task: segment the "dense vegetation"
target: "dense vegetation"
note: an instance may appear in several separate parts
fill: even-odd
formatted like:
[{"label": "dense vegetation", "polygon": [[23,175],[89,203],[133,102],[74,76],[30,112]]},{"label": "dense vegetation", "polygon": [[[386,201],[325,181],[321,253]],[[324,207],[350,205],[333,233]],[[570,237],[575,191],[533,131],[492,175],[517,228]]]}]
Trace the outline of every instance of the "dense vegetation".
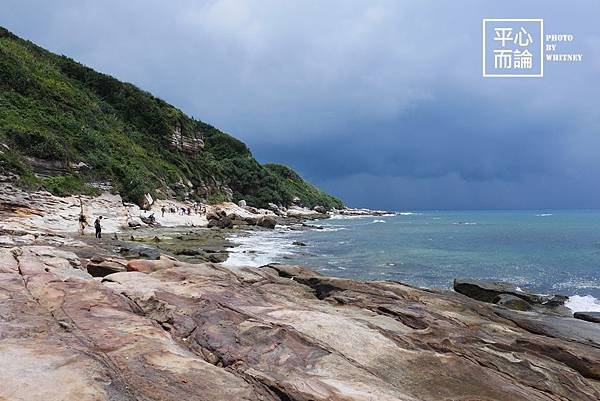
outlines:
[{"label": "dense vegetation", "polygon": [[294,198],[298,198],[302,204],[312,208],[317,205],[322,205],[328,209],[339,208],[343,207],[342,202],[338,199],[321,191],[317,188],[309,184],[305,181],[294,171],[288,167],[276,164],[267,164],[263,166],[279,180],[281,186],[285,192]]},{"label": "dense vegetation", "polygon": [[[189,117],[178,109],[130,84],[121,82],[110,76],[99,73],[66,57],[53,54],[0,28],[0,142],[6,146],[0,147],[0,172],[18,173],[21,186],[42,187],[57,194],[92,193],[96,191],[89,183],[99,181],[110,181],[115,189],[128,201],[139,202],[146,192],[155,196],[183,196],[184,192],[180,183],[189,181],[196,188],[209,188],[192,195],[216,202],[224,200],[233,193],[233,201],[244,199],[251,205],[264,206],[269,202],[288,206],[296,196],[307,206],[321,204],[327,207],[342,206],[340,201],[316,189],[286,167],[270,165],[262,166],[254,158],[245,144],[207,124]],[[170,146],[172,135],[177,126],[185,137],[202,136],[205,146],[201,153],[192,155],[181,152]],[[35,175],[28,157],[64,165],[67,170],[58,177],[40,178]],[[84,162],[86,167],[80,170],[72,167]]]}]

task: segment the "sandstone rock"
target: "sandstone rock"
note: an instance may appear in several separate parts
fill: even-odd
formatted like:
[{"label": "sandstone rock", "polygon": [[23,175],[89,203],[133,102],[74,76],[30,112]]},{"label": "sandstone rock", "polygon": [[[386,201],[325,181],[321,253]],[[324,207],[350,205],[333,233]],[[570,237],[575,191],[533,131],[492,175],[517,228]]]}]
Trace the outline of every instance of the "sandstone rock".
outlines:
[{"label": "sandstone rock", "polygon": [[[111,274],[101,281],[66,279],[56,273],[72,264],[51,250],[30,251],[25,247],[0,252],[0,314],[1,318],[0,359],[1,372],[0,399],[66,401],[150,400],[333,401],[401,400],[588,401],[600,400],[600,325],[571,318],[516,311],[476,301],[454,293],[420,289],[393,282],[362,282],[320,276],[301,266],[271,265],[262,269],[242,268],[232,271],[211,263],[193,265],[170,260],[172,267],[154,269],[160,261],[140,261],[152,265],[146,274],[135,271]],[[52,266],[37,253],[46,254]]]},{"label": "sandstone rock", "polygon": [[113,273],[123,272],[126,271],[127,261],[122,259],[108,258],[99,257],[95,257],[86,263],[86,271],[94,277],[103,277]]},{"label": "sandstone rock", "polygon": [[172,135],[171,142],[171,146],[180,151],[186,153],[190,155],[197,155],[201,152],[204,147],[204,143],[201,134],[193,132],[189,133],[183,134],[180,126],[176,126]]},{"label": "sandstone rock", "polygon": [[126,269],[128,271],[133,271],[145,273],[149,273],[154,272],[160,270],[169,269],[174,266],[174,262],[170,260],[131,260],[127,262]]},{"label": "sandstone rock", "polygon": [[590,322],[599,323],[600,323],[600,312],[575,312],[573,316],[574,318],[579,319]]},{"label": "sandstone rock", "polygon": [[247,206],[247,204],[245,200],[240,200],[238,203],[239,206],[243,208]]}]

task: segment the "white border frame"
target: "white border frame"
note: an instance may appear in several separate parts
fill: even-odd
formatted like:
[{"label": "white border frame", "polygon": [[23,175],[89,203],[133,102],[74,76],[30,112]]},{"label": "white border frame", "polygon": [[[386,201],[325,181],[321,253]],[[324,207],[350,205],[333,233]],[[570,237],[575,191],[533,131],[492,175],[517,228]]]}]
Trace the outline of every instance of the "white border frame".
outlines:
[{"label": "white border frame", "polygon": [[[483,41],[482,46],[482,59],[483,63],[482,68],[483,77],[502,78],[539,78],[543,77],[544,71],[544,45],[545,41],[544,32],[544,19],[488,19],[484,18],[482,22],[482,37]],[[486,22],[539,22],[541,31],[540,44],[541,51],[540,70],[540,74],[486,74]]]}]

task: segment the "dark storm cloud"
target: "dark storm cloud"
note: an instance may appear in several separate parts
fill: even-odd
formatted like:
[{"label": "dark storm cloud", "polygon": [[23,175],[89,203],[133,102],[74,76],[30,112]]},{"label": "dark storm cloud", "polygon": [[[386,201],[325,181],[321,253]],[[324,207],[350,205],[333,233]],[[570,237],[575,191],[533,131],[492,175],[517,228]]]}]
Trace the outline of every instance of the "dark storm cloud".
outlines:
[{"label": "dark storm cloud", "polygon": [[[393,208],[593,207],[600,204],[596,182],[599,171],[600,121],[597,93],[600,67],[600,32],[593,17],[600,14],[600,4],[593,0],[577,2],[577,8],[562,1],[529,1],[482,2],[474,0],[436,1],[252,1],[230,0],[161,2],[157,1],[4,1],[0,23],[18,34],[148,90],[194,115],[245,140],[261,160],[290,164],[314,182],[342,196],[349,204]],[[481,79],[481,18],[502,18],[545,18],[546,32],[573,33],[576,37],[575,47],[586,55],[580,65],[548,65],[543,79]]]}]

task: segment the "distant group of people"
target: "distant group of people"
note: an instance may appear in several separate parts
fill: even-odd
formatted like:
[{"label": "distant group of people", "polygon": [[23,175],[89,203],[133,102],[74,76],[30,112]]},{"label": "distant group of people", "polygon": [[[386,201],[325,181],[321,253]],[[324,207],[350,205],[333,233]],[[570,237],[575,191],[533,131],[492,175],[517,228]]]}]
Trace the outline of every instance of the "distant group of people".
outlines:
[{"label": "distant group of people", "polygon": [[179,215],[191,215],[192,211],[196,214],[201,214],[206,212],[205,206],[201,203],[196,202],[190,207],[177,207],[172,203],[168,208],[164,204],[161,208],[161,213],[164,218],[166,211],[172,214],[179,213]]},{"label": "distant group of people", "polygon": [[[196,202],[190,207],[177,207],[173,204],[169,205],[168,209],[164,204],[161,208],[162,217],[164,217],[166,212],[175,213],[179,212],[180,215],[191,215],[192,211],[196,214],[201,214],[206,213],[206,207],[201,203]],[[79,220],[80,234],[83,235],[88,224],[87,219],[84,213],[83,204],[80,198],[80,211]],[[95,238],[102,239],[102,224],[103,216],[99,216],[94,220]],[[151,223],[155,223],[156,219],[153,212],[148,218]]]}]

